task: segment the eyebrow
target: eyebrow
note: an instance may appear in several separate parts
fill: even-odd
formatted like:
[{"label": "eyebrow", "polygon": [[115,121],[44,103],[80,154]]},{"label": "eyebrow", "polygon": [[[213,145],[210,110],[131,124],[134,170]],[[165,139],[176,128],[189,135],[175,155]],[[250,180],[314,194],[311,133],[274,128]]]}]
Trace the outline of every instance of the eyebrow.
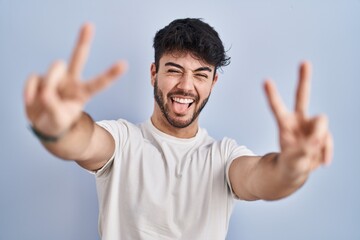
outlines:
[{"label": "eyebrow", "polygon": [[[166,65],[164,66],[171,66],[182,69],[183,70],[185,70],[184,67],[183,67],[180,65],[173,62],[168,62],[164,64]],[[205,71],[212,72],[211,68],[207,67],[202,67],[195,69],[193,72]]]}]

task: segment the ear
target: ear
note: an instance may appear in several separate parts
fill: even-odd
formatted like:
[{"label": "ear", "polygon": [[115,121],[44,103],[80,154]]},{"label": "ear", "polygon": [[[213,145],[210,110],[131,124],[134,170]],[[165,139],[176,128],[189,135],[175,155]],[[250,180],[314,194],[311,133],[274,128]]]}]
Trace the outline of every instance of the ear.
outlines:
[{"label": "ear", "polygon": [[218,79],[218,73],[216,73],[213,79],[211,89],[212,90],[216,83]]},{"label": "ear", "polygon": [[154,86],[156,78],[156,67],[155,63],[152,63],[151,66],[150,70],[151,78],[151,82],[152,86]]}]

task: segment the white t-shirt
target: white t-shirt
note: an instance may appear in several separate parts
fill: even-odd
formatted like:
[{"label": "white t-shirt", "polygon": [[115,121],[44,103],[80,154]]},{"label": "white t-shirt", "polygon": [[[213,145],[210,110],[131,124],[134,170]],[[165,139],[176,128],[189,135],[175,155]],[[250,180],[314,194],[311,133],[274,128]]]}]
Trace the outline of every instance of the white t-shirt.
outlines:
[{"label": "white t-shirt", "polygon": [[115,140],[116,146],[114,155],[104,167],[95,173],[99,204],[99,233],[103,240],[129,240],[146,239],[157,240],[170,239],[199,240],[225,239],[227,232],[229,220],[233,208],[234,200],[228,176],[228,171],[230,164],[235,158],[245,155],[253,155],[253,153],[244,146],[238,146],[234,140],[225,138],[221,141],[216,141],[207,134],[206,130],[200,128],[196,136],[189,139],[182,139],[165,134],[154,127],[150,120],[138,126],[121,119],[116,121],[102,121],[97,123],[110,132]]}]

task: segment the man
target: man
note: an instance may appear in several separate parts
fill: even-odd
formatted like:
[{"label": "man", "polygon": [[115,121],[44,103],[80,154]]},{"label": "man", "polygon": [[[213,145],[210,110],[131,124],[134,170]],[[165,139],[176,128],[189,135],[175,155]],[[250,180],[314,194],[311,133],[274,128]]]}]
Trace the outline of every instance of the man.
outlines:
[{"label": "man", "polygon": [[233,140],[226,138],[217,142],[198,125],[199,115],[218,79],[217,69],[230,63],[222,43],[215,29],[198,19],[179,19],[157,32],[154,39],[155,61],[151,66],[151,83],[154,88],[154,109],[151,119],[137,126],[124,120],[94,122],[88,114],[82,112],[85,102],[95,93],[101,90],[126,70],[125,62],[118,62],[93,80],[86,82],[79,81],[90,46],[92,26],[88,24],[83,26],[69,65],[61,61],[55,62],[46,74],[30,76],[25,88],[25,99],[26,111],[33,130],[47,150],[60,158],[75,160],[79,165],[95,173],[100,207],[99,227],[101,239],[225,239],[234,199],[253,200],[274,200],[288,196],[302,186],[312,171],[321,165],[330,163],[332,152],[332,141],[325,116],[308,117],[306,113],[309,95],[310,63],[301,64],[294,112],[288,112],[270,80],[265,82],[265,91],[279,128],[280,153],[270,153],[264,156],[256,156],[244,146],[240,146]]}]

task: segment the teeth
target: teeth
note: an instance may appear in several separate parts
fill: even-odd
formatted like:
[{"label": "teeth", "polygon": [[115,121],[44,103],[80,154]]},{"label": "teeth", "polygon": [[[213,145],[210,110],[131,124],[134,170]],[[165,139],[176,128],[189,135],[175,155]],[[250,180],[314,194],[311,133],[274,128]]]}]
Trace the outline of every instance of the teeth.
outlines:
[{"label": "teeth", "polygon": [[174,97],[173,99],[172,97],[173,101],[184,104],[188,104],[194,102],[194,100],[193,99],[189,99],[181,98]]}]

